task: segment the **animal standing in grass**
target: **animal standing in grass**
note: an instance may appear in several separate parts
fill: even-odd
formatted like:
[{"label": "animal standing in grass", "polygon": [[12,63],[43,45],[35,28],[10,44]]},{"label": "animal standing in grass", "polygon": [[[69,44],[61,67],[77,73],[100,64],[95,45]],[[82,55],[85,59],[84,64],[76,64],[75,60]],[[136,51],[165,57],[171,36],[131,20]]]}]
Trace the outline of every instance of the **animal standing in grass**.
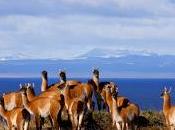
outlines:
[{"label": "animal standing in grass", "polygon": [[[6,93],[3,93],[4,104],[4,108],[7,110],[11,110],[16,107],[22,107],[23,106],[22,99],[20,92],[20,90],[19,91]],[[20,83],[20,89],[23,88],[24,86],[23,87]]]},{"label": "animal standing in grass", "polygon": [[[79,98],[85,95],[82,94],[85,93],[86,95],[87,100],[87,104],[88,110],[90,110],[91,111],[93,107],[92,106],[92,98],[94,90],[92,85],[88,83],[82,83],[76,80],[66,80],[66,75],[65,71],[60,71],[60,75],[59,73],[61,81],[64,82],[65,86],[69,86],[66,88],[69,89],[69,97],[72,98]],[[60,88],[59,86],[57,89]],[[63,88],[64,90],[64,87]]]},{"label": "animal standing in grass", "polygon": [[86,94],[87,93],[83,92],[81,97],[72,98],[70,92],[71,90],[72,89],[68,88],[72,86],[68,86],[66,85],[63,91],[65,100],[65,104],[68,111],[69,116],[72,124],[72,130],[81,130],[83,118],[84,118],[84,114],[86,113],[87,108],[86,104],[87,106],[87,99]]},{"label": "animal standing in grass", "polygon": [[60,129],[60,125],[59,123],[61,120],[61,105],[59,100],[56,100],[51,98],[43,97],[39,97],[31,101],[30,102],[27,98],[26,90],[24,89],[21,90],[23,104],[25,109],[27,109],[30,113],[32,115],[35,117],[35,121],[37,130],[41,130],[42,128],[41,122],[41,118],[49,117],[49,118],[51,121],[52,128]]},{"label": "animal standing in grass", "polygon": [[4,105],[4,101],[3,97],[0,97],[0,115],[6,120],[8,129],[11,130],[15,129],[20,130],[28,130],[30,119],[30,114],[26,109],[21,107],[13,108],[14,109],[7,111],[9,110],[5,110]]},{"label": "animal standing in grass", "polygon": [[165,87],[162,93],[161,92],[161,96],[163,99],[163,113],[165,118],[166,124],[169,128],[170,127],[171,130],[174,130],[175,128],[175,106],[172,106],[171,102],[171,98],[170,93],[171,95],[171,89],[169,90]]},{"label": "animal standing in grass", "polygon": [[[93,100],[95,104],[96,107],[95,108],[99,110],[103,109],[102,108],[107,110],[105,111],[110,111],[108,110],[108,106],[106,100],[106,91],[104,91],[105,86],[111,83],[109,82],[100,82],[99,76],[100,78],[100,73],[98,69],[94,69],[92,73],[93,73],[92,75],[92,79],[87,82],[92,85],[94,89]],[[119,98],[118,96],[117,104],[118,102],[118,106],[124,106],[129,102],[128,98],[121,96]]]},{"label": "animal standing in grass", "polygon": [[118,97],[117,99],[118,93],[118,88],[116,88],[115,84],[111,82],[111,83],[106,85],[104,89],[105,89],[106,93],[106,97],[107,103],[109,107],[111,115],[112,115],[113,125],[117,127],[118,130],[128,130],[130,127],[133,130],[135,130],[136,129],[135,122],[138,117],[140,113],[140,110],[138,105],[133,103],[127,102],[129,103],[125,106],[122,106],[118,107],[118,102],[117,104]]}]

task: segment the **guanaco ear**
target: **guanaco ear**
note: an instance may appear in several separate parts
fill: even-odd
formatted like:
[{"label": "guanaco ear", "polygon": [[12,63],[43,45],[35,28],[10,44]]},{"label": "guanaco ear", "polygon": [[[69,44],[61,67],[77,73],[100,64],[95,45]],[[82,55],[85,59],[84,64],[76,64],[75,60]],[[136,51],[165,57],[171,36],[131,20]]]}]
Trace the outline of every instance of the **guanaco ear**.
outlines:
[{"label": "guanaco ear", "polygon": [[165,85],[164,90],[164,92],[167,92],[167,89]]},{"label": "guanaco ear", "polygon": [[20,85],[20,89],[22,89],[22,84],[20,82],[19,87]]},{"label": "guanaco ear", "polygon": [[27,87],[30,87],[31,85],[31,83],[28,83]]}]

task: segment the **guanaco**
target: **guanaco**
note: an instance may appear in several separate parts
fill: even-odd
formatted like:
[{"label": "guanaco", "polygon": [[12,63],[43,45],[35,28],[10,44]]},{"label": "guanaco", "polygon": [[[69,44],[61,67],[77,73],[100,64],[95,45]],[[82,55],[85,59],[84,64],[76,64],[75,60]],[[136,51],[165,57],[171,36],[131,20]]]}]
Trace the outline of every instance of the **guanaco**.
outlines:
[{"label": "guanaco", "polygon": [[[4,104],[4,108],[7,110],[11,110],[16,107],[22,107],[23,103],[22,105],[22,98],[20,92],[19,93],[20,90],[19,91],[6,93],[3,93]],[[25,88],[24,84],[23,87],[20,83],[20,89],[22,89],[23,88],[24,89]]]},{"label": "guanaco", "polygon": [[[93,88],[91,84],[87,83],[82,83],[78,81],[74,80],[68,80],[66,79],[66,75],[65,71],[60,71],[59,73],[60,79],[60,83],[58,84],[56,84],[49,86],[46,92],[49,93],[51,93],[47,91],[58,91],[58,90],[62,91],[66,85],[71,87],[69,87],[70,91],[70,95],[68,95],[72,98],[75,98],[83,96],[82,95],[83,90],[86,94],[88,99],[87,105],[89,110],[92,110],[92,102]],[[48,84],[47,85],[44,83],[48,83],[44,81],[48,79],[49,78],[45,78],[48,76],[44,73],[43,80],[43,84],[46,86],[43,88],[47,88]]]},{"label": "guanaco", "polygon": [[30,118],[30,114],[26,109],[21,107],[13,108],[14,109],[7,111],[9,110],[5,110],[4,105],[4,100],[2,96],[0,98],[0,115],[6,120],[8,129],[11,130],[16,128],[18,130],[27,130],[29,126]]},{"label": "guanaco", "polygon": [[167,126],[174,127],[171,129],[174,129],[175,123],[175,106],[172,106],[171,103],[171,97],[170,96],[171,92],[171,88],[169,91],[165,86],[163,93],[162,91],[161,96],[163,99],[163,113],[165,118],[166,124]]},{"label": "guanaco", "polygon": [[127,129],[128,130],[130,126],[132,130],[135,129],[135,125],[134,127],[135,122],[134,122],[138,117],[140,113],[140,110],[138,105],[133,103],[127,102],[129,103],[125,106],[122,106],[118,107],[118,102],[117,104],[118,97],[117,99],[118,93],[118,88],[114,87],[116,88],[114,89],[112,82],[111,84],[109,84],[105,87],[106,93],[107,104],[108,104],[110,111],[112,115],[113,125],[116,125],[117,129],[120,130],[122,129],[123,130]]},{"label": "guanaco", "polygon": [[[92,85],[94,89],[93,100],[96,109],[101,110],[102,108],[107,110],[108,112],[108,106],[106,102],[106,92],[103,90],[106,85],[112,83],[110,82],[100,82],[99,76],[100,78],[100,73],[98,69],[94,69],[92,73],[93,73],[92,75],[92,79],[87,82]],[[117,101],[119,102],[117,102],[119,106],[123,106],[127,104],[128,101],[129,103],[129,100],[125,97],[121,96],[117,98],[119,99]]]},{"label": "guanaco", "polygon": [[64,89],[63,94],[64,92],[65,104],[67,108],[68,112],[68,113],[72,123],[72,126],[73,130],[80,130],[82,126],[82,123],[84,115],[86,111],[87,105],[86,107],[87,102],[86,104],[87,100],[86,94],[84,91],[83,94],[81,97],[74,98],[76,97],[72,98],[71,99],[70,89],[69,87],[71,86],[66,85],[66,87]]},{"label": "guanaco", "polygon": [[[104,101],[104,103],[105,103],[107,108],[109,109],[107,104],[106,101],[107,100],[106,97],[106,92],[105,87],[109,85],[110,85],[111,88],[113,92],[116,92],[116,88],[117,89],[119,88],[112,82],[102,82],[104,83],[103,87],[104,86],[102,90],[101,89],[101,93],[100,93]],[[128,98],[123,96],[117,96],[117,106],[119,107],[123,107],[128,106],[126,105],[130,102]]]},{"label": "guanaco", "polygon": [[46,91],[42,92],[38,95],[36,95],[34,89],[34,85],[30,84],[29,83],[26,87],[26,92],[28,100],[31,101],[39,97],[43,97],[54,98],[57,100],[61,100],[62,96],[61,97],[61,92],[62,90],[58,88],[57,90],[50,91]]},{"label": "guanaco", "polygon": [[[87,104],[88,110],[90,110],[91,112],[92,108],[92,102],[93,88],[91,84],[87,83],[82,83],[78,81],[74,80],[67,80],[66,77],[66,72],[64,71],[60,71],[59,76],[60,74],[60,81],[66,85],[64,86],[69,86],[69,96],[72,98],[77,98],[81,97],[83,92],[85,92],[87,97]],[[63,86],[62,88],[64,88]]]},{"label": "guanaco", "polygon": [[68,80],[67,82],[66,75],[65,71],[60,71],[58,75],[59,75],[60,79],[60,82],[55,83],[50,85],[48,85],[48,75],[47,71],[43,70],[45,71],[42,71],[41,76],[42,74],[42,80],[41,91],[43,92],[47,90],[58,90],[56,89],[61,88],[65,86],[65,82],[66,83],[69,85],[75,85],[81,83],[80,81],[72,80]]},{"label": "guanaco", "polygon": [[39,130],[43,129],[42,128],[41,121],[40,123],[41,119],[42,118],[49,117],[51,121],[52,128],[60,129],[59,123],[61,119],[61,107],[60,102],[59,100],[51,99],[53,98],[41,97],[31,101],[28,100],[27,97],[26,91],[23,89],[19,92],[21,92],[23,104],[25,109],[26,108],[29,111],[32,116],[33,114],[35,118],[36,128]]},{"label": "guanaco", "polygon": [[92,75],[92,79],[88,80],[88,85],[89,83],[92,87],[93,93],[92,94],[92,98],[93,110],[100,110],[101,108],[101,101],[102,101],[99,91],[99,73],[98,69],[94,69],[92,73],[94,73]]}]

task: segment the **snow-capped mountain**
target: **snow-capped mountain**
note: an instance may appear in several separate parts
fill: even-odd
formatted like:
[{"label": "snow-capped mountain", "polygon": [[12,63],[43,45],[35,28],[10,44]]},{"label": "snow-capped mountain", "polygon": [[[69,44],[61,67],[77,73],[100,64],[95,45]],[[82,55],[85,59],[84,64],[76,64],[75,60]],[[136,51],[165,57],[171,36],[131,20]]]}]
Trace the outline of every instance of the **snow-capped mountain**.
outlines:
[{"label": "snow-capped mountain", "polygon": [[160,55],[144,51],[138,51],[120,50],[98,49],[94,49],[84,54],[67,60],[63,59],[56,59],[58,58],[52,59],[29,59],[28,56],[22,55],[18,55],[14,57],[9,57],[1,58],[0,65],[0,77],[12,75],[25,74],[26,76],[31,75],[39,75],[42,70],[47,70],[51,75],[55,75],[59,69],[66,69],[69,74],[73,77],[89,77],[91,70],[95,67],[99,68],[102,72],[104,77],[160,77],[175,77],[175,55]]},{"label": "snow-capped mountain", "polygon": [[158,54],[146,51],[134,51],[126,50],[110,49],[102,49],[97,48],[93,49],[87,52],[86,53],[79,56],[77,57],[82,58],[90,58],[94,57],[99,58],[97,57],[101,58],[105,58],[116,57],[116,58],[118,57],[122,57],[131,55],[135,55],[146,56],[156,55]]},{"label": "snow-capped mountain", "polygon": [[18,54],[9,55],[2,57],[0,57],[0,61],[13,60],[20,60],[27,59],[31,59],[31,57],[22,53],[16,53]]}]

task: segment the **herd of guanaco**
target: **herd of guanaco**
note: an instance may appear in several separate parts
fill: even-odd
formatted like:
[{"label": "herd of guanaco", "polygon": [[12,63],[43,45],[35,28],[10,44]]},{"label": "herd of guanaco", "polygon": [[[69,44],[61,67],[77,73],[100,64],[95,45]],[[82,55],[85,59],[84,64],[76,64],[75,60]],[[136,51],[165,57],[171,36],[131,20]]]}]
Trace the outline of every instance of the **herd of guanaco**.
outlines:
[{"label": "herd of guanaco", "polygon": [[[135,122],[138,118],[140,114],[140,109],[138,105],[132,102],[126,97],[118,95],[118,88],[114,82],[100,82],[99,73],[98,69],[93,70],[92,78],[85,83],[75,80],[67,80],[65,71],[59,71],[59,82],[49,85],[48,82],[48,76],[47,71],[42,71],[41,76],[42,80],[41,87],[41,92],[37,95],[35,94],[34,85],[29,83],[21,85],[19,91],[7,93],[0,96],[0,115],[6,123],[6,128],[10,130],[29,130],[29,123],[34,120],[37,130],[42,130],[43,120],[48,117],[53,130],[54,129],[60,130],[61,128],[62,115],[65,111],[71,123],[71,130],[82,130],[83,118],[87,111],[91,112],[96,111],[105,110],[110,113],[112,119],[112,123],[114,127],[118,130],[136,130],[137,126]],[[165,88],[161,96],[162,96],[164,100],[163,107],[163,112],[166,120],[166,124],[170,126],[175,124],[175,107],[171,106],[170,97],[170,92]]]}]

